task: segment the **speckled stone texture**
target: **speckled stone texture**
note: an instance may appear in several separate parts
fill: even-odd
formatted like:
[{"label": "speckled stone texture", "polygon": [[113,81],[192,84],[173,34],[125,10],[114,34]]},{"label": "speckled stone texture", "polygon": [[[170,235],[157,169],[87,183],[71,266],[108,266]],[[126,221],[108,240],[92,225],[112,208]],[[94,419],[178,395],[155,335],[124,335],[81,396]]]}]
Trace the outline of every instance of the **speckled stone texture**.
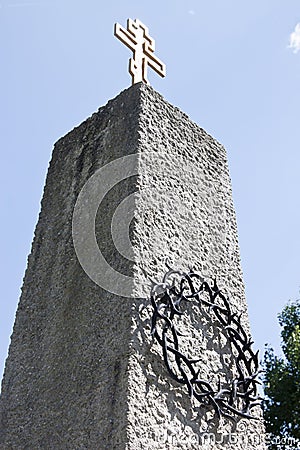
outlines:
[{"label": "speckled stone texture", "polygon": [[[192,266],[206,276],[217,276],[219,283],[230,295],[233,309],[242,313],[243,324],[249,330],[230,181],[224,148],[178,109],[168,103],[150,87],[139,83],[126,90],[55,144],[49,169],[38,223],[26,272],[4,375],[0,403],[0,449],[79,449],[129,449],[263,449],[264,428],[261,419],[256,421],[240,420],[235,424],[225,419],[218,421],[212,409],[204,408],[189,398],[186,389],[171,379],[162,361],[161,350],[152,340],[150,334],[150,306],[146,287],[149,279],[160,280],[166,271],[166,262],[179,269],[187,269]],[[97,242],[108,262],[118,271],[134,278],[134,298],[119,297],[107,292],[90,280],[78,262],[72,239],[72,217],[75,203],[82,186],[99,168],[123,155],[138,154],[138,176],[125,180],[109,192],[98,211],[96,225]],[[182,320],[182,348],[192,356],[201,356],[201,374],[213,383],[231,378],[235,370],[233,356],[220,326],[191,305]],[[135,262],[130,262],[116,251],[110,233],[112,214],[120,202],[136,190],[137,196],[134,221],[131,230]],[[256,414],[259,419],[262,413],[257,406]]]}]

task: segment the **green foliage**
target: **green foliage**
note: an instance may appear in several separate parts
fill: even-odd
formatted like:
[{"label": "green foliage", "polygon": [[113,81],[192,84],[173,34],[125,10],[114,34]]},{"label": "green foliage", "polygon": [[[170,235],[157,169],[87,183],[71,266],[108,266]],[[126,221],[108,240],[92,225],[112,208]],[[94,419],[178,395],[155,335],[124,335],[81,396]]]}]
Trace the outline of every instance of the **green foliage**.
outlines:
[{"label": "green foliage", "polygon": [[289,303],[278,317],[282,329],[281,333],[282,341],[283,358],[276,356],[272,348],[267,347],[264,357],[264,389],[266,397],[264,404],[264,414],[267,432],[273,437],[282,437],[300,439],[300,300]]}]

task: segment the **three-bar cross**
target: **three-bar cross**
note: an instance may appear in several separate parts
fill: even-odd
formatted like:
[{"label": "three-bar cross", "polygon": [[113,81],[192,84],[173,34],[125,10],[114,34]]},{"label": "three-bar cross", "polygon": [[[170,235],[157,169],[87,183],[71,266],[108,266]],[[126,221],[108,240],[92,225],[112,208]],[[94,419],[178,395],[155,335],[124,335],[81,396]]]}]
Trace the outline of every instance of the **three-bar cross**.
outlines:
[{"label": "three-bar cross", "polygon": [[166,76],[166,66],[161,60],[154,55],[155,45],[154,39],[150,37],[148,28],[138,19],[133,20],[128,18],[127,25],[127,29],[123,28],[120,24],[116,23],[115,25],[114,34],[117,37],[127,46],[133,51],[133,56],[129,61],[129,72],[132,77],[132,85],[141,81],[147,84],[149,84],[147,77],[147,67],[148,65],[162,77]]}]

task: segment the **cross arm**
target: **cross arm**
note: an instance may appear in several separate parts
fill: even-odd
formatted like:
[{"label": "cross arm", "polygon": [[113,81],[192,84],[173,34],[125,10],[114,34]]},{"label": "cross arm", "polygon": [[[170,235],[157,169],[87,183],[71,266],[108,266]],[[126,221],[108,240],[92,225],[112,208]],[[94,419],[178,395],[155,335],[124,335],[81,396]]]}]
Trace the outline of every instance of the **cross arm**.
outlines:
[{"label": "cross arm", "polygon": [[134,51],[136,44],[137,46],[137,41],[134,35],[129,31],[122,27],[119,23],[115,23],[114,28],[114,35],[123,43],[127,46],[133,51]]},{"label": "cross arm", "polygon": [[154,55],[152,51],[148,50],[146,44],[144,48],[144,53],[147,58],[148,65],[160,75],[160,76],[165,77],[166,75],[166,65],[158,58]]}]

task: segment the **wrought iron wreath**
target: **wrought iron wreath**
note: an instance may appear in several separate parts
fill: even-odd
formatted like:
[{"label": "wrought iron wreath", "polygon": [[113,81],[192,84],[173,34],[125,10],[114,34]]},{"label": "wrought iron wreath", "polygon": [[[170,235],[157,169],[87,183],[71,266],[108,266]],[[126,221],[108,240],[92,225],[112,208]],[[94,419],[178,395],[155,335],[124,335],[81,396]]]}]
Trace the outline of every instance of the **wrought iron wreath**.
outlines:
[{"label": "wrought iron wreath", "polygon": [[[252,419],[258,419],[251,414],[252,407],[260,404],[261,399],[257,392],[258,377],[259,373],[258,352],[254,353],[251,347],[253,343],[248,337],[241,323],[241,317],[231,310],[230,300],[220,291],[215,280],[211,282],[206,281],[198,274],[193,272],[187,273],[173,270],[169,270],[165,275],[162,283],[154,284],[151,291],[151,301],[153,309],[151,333],[162,348],[163,358],[167,369],[171,377],[179,383],[187,386],[190,398],[194,397],[203,405],[211,405],[219,418],[223,415],[233,419],[237,416]],[[235,365],[237,370],[235,378],[221,385],[220,379],[216,389],[209,381],[199,378],[200,369],[197,365],[201,359],[191,359],[180,350],[180,339],[181,333],[176,329],[175,318],[184,314],[183,307],[184,302],[196,302],[212,315],[212,320],[217,320],[217,324],[223,328],[232,348],[236,349]]]}]

